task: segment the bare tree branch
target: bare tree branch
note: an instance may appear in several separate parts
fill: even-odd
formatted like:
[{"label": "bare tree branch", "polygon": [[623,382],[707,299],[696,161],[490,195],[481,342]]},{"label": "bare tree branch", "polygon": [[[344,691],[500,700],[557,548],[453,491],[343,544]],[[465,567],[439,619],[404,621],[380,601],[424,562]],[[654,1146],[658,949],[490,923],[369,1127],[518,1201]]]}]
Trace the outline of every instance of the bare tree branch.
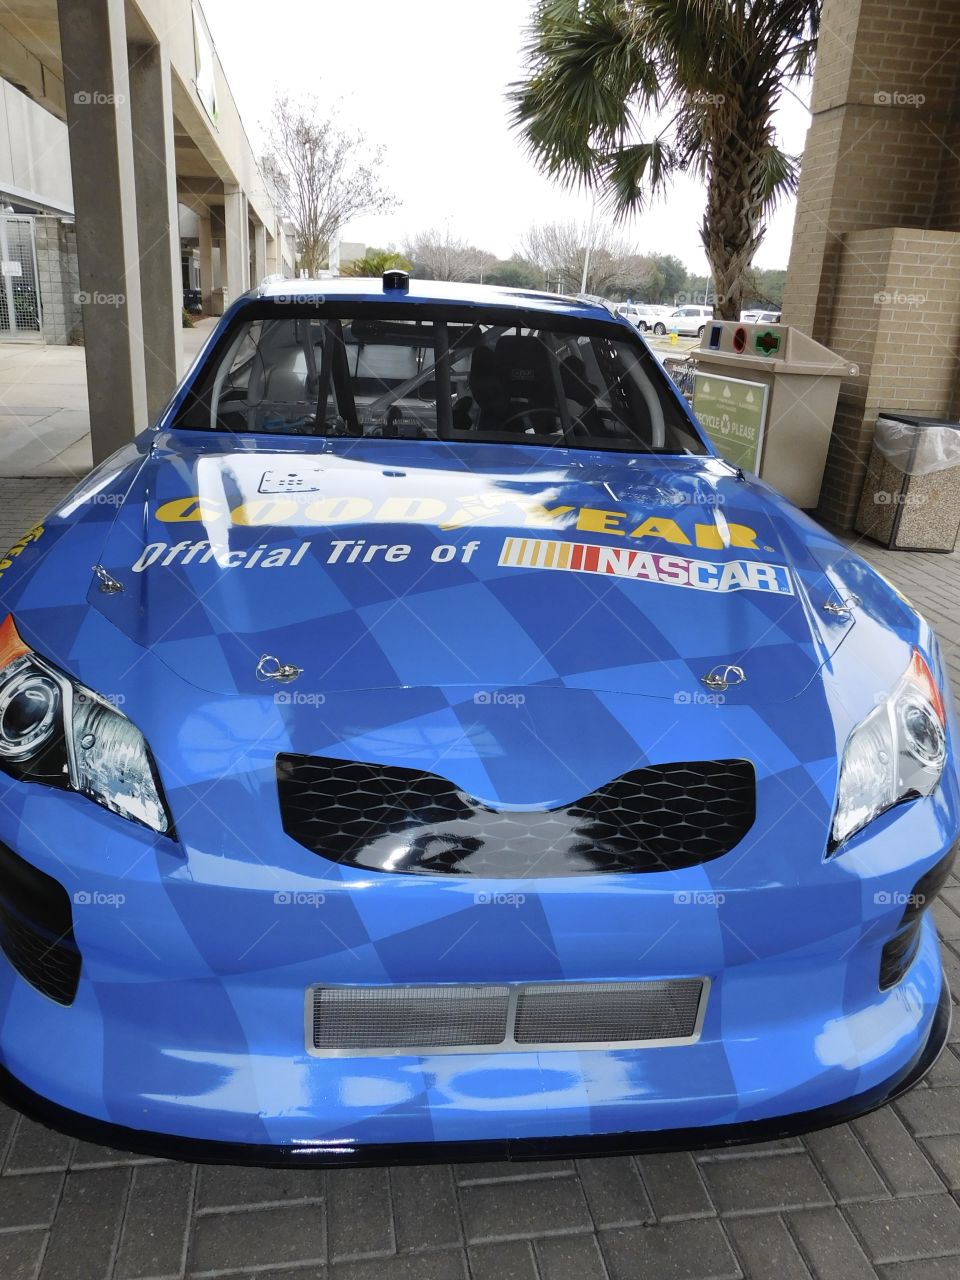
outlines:
[{"label": "bare tree branch", "polygon": [[588,242],[592,240],[586,292],[601,296],[635,284],[637,273],[637,253],[628,240],[616,234],[607,224],[594,225],[592,234],[587,226],[572,222],[533,225],[520,241],[519,251],[521,256],[533,263],[543,272],[545,286],[563,292],[579,292]]},{"label": "bare tree branch", "polygon": [[343,128],[334,118],[325,114],[316,96],[296,98],[278,94],[266,131],[269,151],[264,167],[277,189],[283,212],[294,222],[298,234],[301,263],[313,277],[326,259],[331,241],[346,223],[360,215],[381,212],[395,202],[379,178],[382,149],[366,153],[363,135]]},{"label": "bare tree branch", "polygon": [[494,266],[497,260],[496,256],[452,235],[448,228],[444,230],[433,228],[412,237],[404,246],[404,256],[412,262],[415,273],[422,277],[445,281],[480,281]]}]

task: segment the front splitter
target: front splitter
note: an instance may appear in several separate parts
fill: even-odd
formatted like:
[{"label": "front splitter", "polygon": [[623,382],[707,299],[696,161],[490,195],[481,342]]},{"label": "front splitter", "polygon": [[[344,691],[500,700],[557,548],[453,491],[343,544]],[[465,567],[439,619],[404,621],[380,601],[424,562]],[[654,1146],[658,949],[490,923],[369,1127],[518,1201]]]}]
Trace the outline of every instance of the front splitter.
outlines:
[{"label": "front splitter", "polygon": [[562,1137],[498,1139],[454,1142],[383,1144],[355,1144],[348,1140],[276,1145],[230,1142],[186,1137],[123,1126],[68,1109],[41,1096],[0,1065],[0,1100],[24,1115],[52,1129],[97,1145],[154,1157],[199,1163],[270,1167],[373,1167],[483,1161],[525,1161],[655,1153],[725,1147],[776,1140],[844,1123],[882,1107],[914,1087],[933,1066],[946,1043],[951,1025],[952,1004],[945,975],[939,1000],[926,1041],[911,1061],[892,1077],[870,1089],[825,1106],[775,1117],[722,1125]]}]

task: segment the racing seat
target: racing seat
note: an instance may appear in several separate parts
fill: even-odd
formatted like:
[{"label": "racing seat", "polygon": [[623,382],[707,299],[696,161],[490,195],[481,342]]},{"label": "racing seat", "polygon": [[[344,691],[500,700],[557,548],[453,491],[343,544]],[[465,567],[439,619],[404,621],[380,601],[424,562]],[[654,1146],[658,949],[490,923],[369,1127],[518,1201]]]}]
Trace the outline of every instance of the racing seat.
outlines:
[{"label": "racing seat", "polygon": [[460,398],[453,409],[453,426],[458,431],[475,431],[480,434],[502,432],[510,407],[498,377],[495,353],[491,347],[480,345],[475,348],[471,361],[468,379],[469,394]]},{"label": "racing seat", "polygon": [[531,429],[538,434],[555,434],[561,428],[552,355],[546,346],[535,336],[502,335],[498,340],[494,352],[495,367],[502,394],[508,405],[507,418],[500,430],[524,432]]},{"label": "racing seat", "polygon": [[561,362],[560,368],[563,391],[568,401],[581,407],[581,411],[573,418],[572,431],[575,438],[600,439],[605,433],[603,422],[597,408],[597,394],[589,380],[585,362],[579,356],[570,355]]}]

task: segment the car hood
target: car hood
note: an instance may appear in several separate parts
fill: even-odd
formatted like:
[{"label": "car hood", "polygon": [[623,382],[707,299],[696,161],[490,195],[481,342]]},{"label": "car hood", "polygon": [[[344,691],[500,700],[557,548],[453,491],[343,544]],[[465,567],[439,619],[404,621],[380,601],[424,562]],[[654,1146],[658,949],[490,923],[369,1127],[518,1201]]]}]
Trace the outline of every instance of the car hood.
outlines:
[{"label": "car hood", "polygon": [[[686,702],[713,699],[753,703],[790,700],[806,687],[854,623],[835,566],[844,548],[762,485],[738,477],[718,459],[620,455],[512,446],[391,441],[270,441],[183,433],[159,437],[127,493],[102,547],[101,565],[123,588],[112,593],[94,580],[88,602],[183,678],[213,693],[264,692],[263,678],[286,666],[302,669],[288,697],[320,699],[336,691],[472,685],[480,698],[508,698],[533,685],[637,694]],[[722,692],[708,689],[703,677],[727,666],[740,666],[746,679]]]}]

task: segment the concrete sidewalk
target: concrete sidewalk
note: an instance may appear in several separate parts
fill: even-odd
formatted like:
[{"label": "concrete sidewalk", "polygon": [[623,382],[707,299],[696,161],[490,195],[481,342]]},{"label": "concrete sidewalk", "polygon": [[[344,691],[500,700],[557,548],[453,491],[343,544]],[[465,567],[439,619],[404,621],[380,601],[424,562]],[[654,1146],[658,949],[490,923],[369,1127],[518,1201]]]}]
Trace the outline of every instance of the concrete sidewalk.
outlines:
[{"label": "concrete sidewalk", "polygon": [[[46,346],[38,343],[0,343],[0,477],[63,477],[76,482],[90,469],[91,461],[85,354],[83,347]],[[183,331],[185,362],[188,367],[217,322],[210,317]]]}]

